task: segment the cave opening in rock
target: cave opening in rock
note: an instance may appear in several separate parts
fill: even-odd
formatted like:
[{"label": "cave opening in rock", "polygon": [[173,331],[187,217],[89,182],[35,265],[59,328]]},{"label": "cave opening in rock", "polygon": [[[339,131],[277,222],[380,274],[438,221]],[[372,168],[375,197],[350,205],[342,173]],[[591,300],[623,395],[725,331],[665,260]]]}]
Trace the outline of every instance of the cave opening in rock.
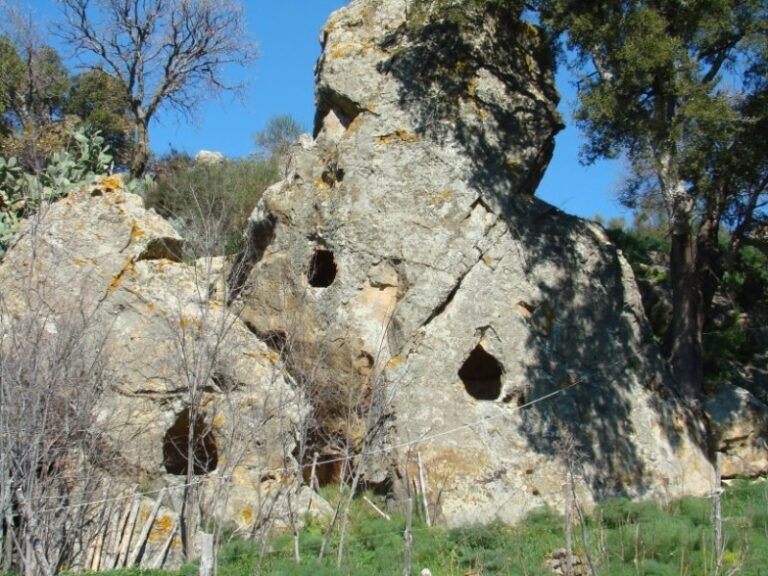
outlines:
[{"label": "cave opening in rock", "polygon": [[310,262],[308,276],[308,281],[311,287],[327,287],[331,285],[336,278],[337,269],[333,253],[329,250],[317,249],[313,255]]},{"label": "cave opening in rock", "polygon": [[[164,437],[163,448],[163,461],[167,473],[177,475],[187,475],[190,454],[193,459],[193,475],[202,475],[212,472],[218,467],[218,452],[215,437],[202,415],[197,415],[192,423],[189,410],[185,409],[178,416],[174,423],[167,431]],[[192,433],[191,451],[189,445],[189,435],[191,429]]]},{"label": "cave opening in rock", "polygon": [[484,350],[479,343],[472,351],[459,370],[458,373],[468,393],[474,398],[480,400],[495,400],[499,398],[502,388],[501,377],[503,373],[503,367],[496,358]]}]

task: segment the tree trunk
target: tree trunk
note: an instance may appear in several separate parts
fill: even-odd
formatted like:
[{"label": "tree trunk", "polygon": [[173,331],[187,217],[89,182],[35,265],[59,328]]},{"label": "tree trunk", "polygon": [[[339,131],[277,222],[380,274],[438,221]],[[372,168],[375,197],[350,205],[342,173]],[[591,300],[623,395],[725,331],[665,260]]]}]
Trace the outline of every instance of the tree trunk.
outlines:
[{"label": "tree trunk", "polygon": [[667,337],[668,362],[679,391],[685,399],[695,403],[700,398],[703,387],[703,357],[701,315],[701,289],[697,272],[697,246],[696,237],[692,229],[690,199],[678,190],[673,203],[671,232],[670,277],[672,292],[672,320]]},{"label": "tree trunk", "polygon": [[140,120],[135,123],[134,129],[136,137],[136,143],[132,155],[130,170],[132,175],[139,178],[145,175],[149,159],[149,144],[148,121]]}]

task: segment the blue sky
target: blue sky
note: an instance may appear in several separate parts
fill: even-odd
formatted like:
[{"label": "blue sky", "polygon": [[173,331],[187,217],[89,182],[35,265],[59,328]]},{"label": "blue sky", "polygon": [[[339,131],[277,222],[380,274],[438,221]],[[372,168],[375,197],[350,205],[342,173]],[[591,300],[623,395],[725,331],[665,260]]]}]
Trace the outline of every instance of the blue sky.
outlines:
[{"label": "blue sky", "polygon": [[[347,0],[244,0],[250,38],[259,45],[260,57],[252,67],[242,73],[249,79],[249,86],[241,102],[228,96],[202,104],[195,121],[189,122],[169,114],[162,115],[151,128],[152,149],[160,154],[172,147],[194,154],[199,149],[217,150],[230,157],[244,156],[255,150],[251,136],[263,128],[270,117],[290,113],[310,131],[314,114],[313,73],[315,60],[319,54],[319,32],[331,12],[345,5]],[[578,163],[578,150],[581,142],[578,130],[571,126],[568,104],[575,96],[566,72],[558,72],[557,83],[562,96],[561,111],[568,127],[557,136],[554,155],[537,195],[567,212],[588,218],[598,213],[607,218],[622,216],[631,221],[631,215],[615,201],[615,192],[621,173],[621,162],[603,162],[585,168]],[[40,23],[51,22],[59,15],[55,0],[9,0],[31,8],[34,16]]]}]

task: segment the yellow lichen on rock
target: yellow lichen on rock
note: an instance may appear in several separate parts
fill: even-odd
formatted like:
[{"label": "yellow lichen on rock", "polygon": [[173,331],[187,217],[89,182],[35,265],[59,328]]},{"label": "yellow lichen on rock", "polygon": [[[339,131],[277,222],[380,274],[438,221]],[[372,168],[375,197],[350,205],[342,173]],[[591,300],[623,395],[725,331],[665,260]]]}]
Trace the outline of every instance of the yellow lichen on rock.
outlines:
[{"label": "yellow lichen on rock", "polygon": [[123,267],[117,274],[113,276],[112,280],[107,288],[107,293],[113,293],[119,286],[123,280],[127,275],[135,275],[135,263],[134,258],[130,258]]},{"label": "yellow lichen on rock", "polygon": [[113,191],[122,187],[123,185],[122,176],[118,174],[106,176],[99,181],[99,185],[106,191]]},{"label": "yellow lichen on rock", "polygon": [[410,143],[414,142],[418,140],[418,135],[415,134],[402,129],[395,130],[395,132],[378,136],[377,139],[379,143],[386,144],[391,143],[398,140],[403,142]]}]

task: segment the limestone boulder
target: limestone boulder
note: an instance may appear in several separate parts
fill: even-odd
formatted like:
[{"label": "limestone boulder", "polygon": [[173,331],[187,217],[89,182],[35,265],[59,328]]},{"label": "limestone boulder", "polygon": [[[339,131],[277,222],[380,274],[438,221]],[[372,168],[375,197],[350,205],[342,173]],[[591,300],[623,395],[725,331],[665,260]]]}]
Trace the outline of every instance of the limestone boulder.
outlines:
[{"label": "limestone boulder", "polygon": [[723,478],[741,477],[754,477],[768,473],[768,407],[745,388],[729,384],[721,384],[717,393],[705,402],[704,407],[710,420],[715,448],[723,454]]},{"label": "limestone boulder", "polygon": [[221,152],[205,150],[201,150],[196,153],[195,157],[195,161],[202,164],[208,164],[213,165],[220,164],[224,162],[224,156]]},{"label": "limestone boulder", "polygon": [[[580,497],[585,504],[610,496],[669,497],[710,491],[711,467],[703,451],[703,427],[674,395],[648,326],[630,268],[599,226],[567,215],[533,196],[560,127],[550,59],[539,30],[507,12],[467,10],[462,19],[448,18],[436,8],[413,12],[405,0],[357,0],[333,14],[322,32],[323,51],[316,70],[317,110],[314,140],[294,147],[283,180],[267,191],[251,216],[239,269],[229,280],[249,327],[288,357],[292,374],[312,391],[315,448],[326,457],[353,452],[365,482],[397,486],[417,476],[417,452],[423,462],[433,514],[448,525],[499,519],[512,523],[542,504],[560,506],[567,466],[579,466]],[[324,470],[326,479],[339,478],[343,469]]]},{"label": "limestone boulder", "polygon": [[166,487],[169,501],[178,509],[191,470],[203,513],[249,533],[267,520],[287,522],[285,500],[290,493],[296,510],[319,512],[327,505],[295,481],[300,475],[293,455],[308,411],[307,402],[284,371],[278,355],[250,332],[237,316],[237,309],[226,305],[225,277],[230,267],[224,259],[210,258],[188,263],[180,261],[182,240],[171,226],[156,214],[144,209],[141,198],[125,191],[119,178],[110,176],[45,208],[24,224],[0,266],[3,334],[11,334],[22,323],[40,319],[51,341],[76,326],[78,341],[85,340],[104,376],[94,391],[93,430],[100,435],[103,471],[117,485],[140,485],[154,494]]}]

